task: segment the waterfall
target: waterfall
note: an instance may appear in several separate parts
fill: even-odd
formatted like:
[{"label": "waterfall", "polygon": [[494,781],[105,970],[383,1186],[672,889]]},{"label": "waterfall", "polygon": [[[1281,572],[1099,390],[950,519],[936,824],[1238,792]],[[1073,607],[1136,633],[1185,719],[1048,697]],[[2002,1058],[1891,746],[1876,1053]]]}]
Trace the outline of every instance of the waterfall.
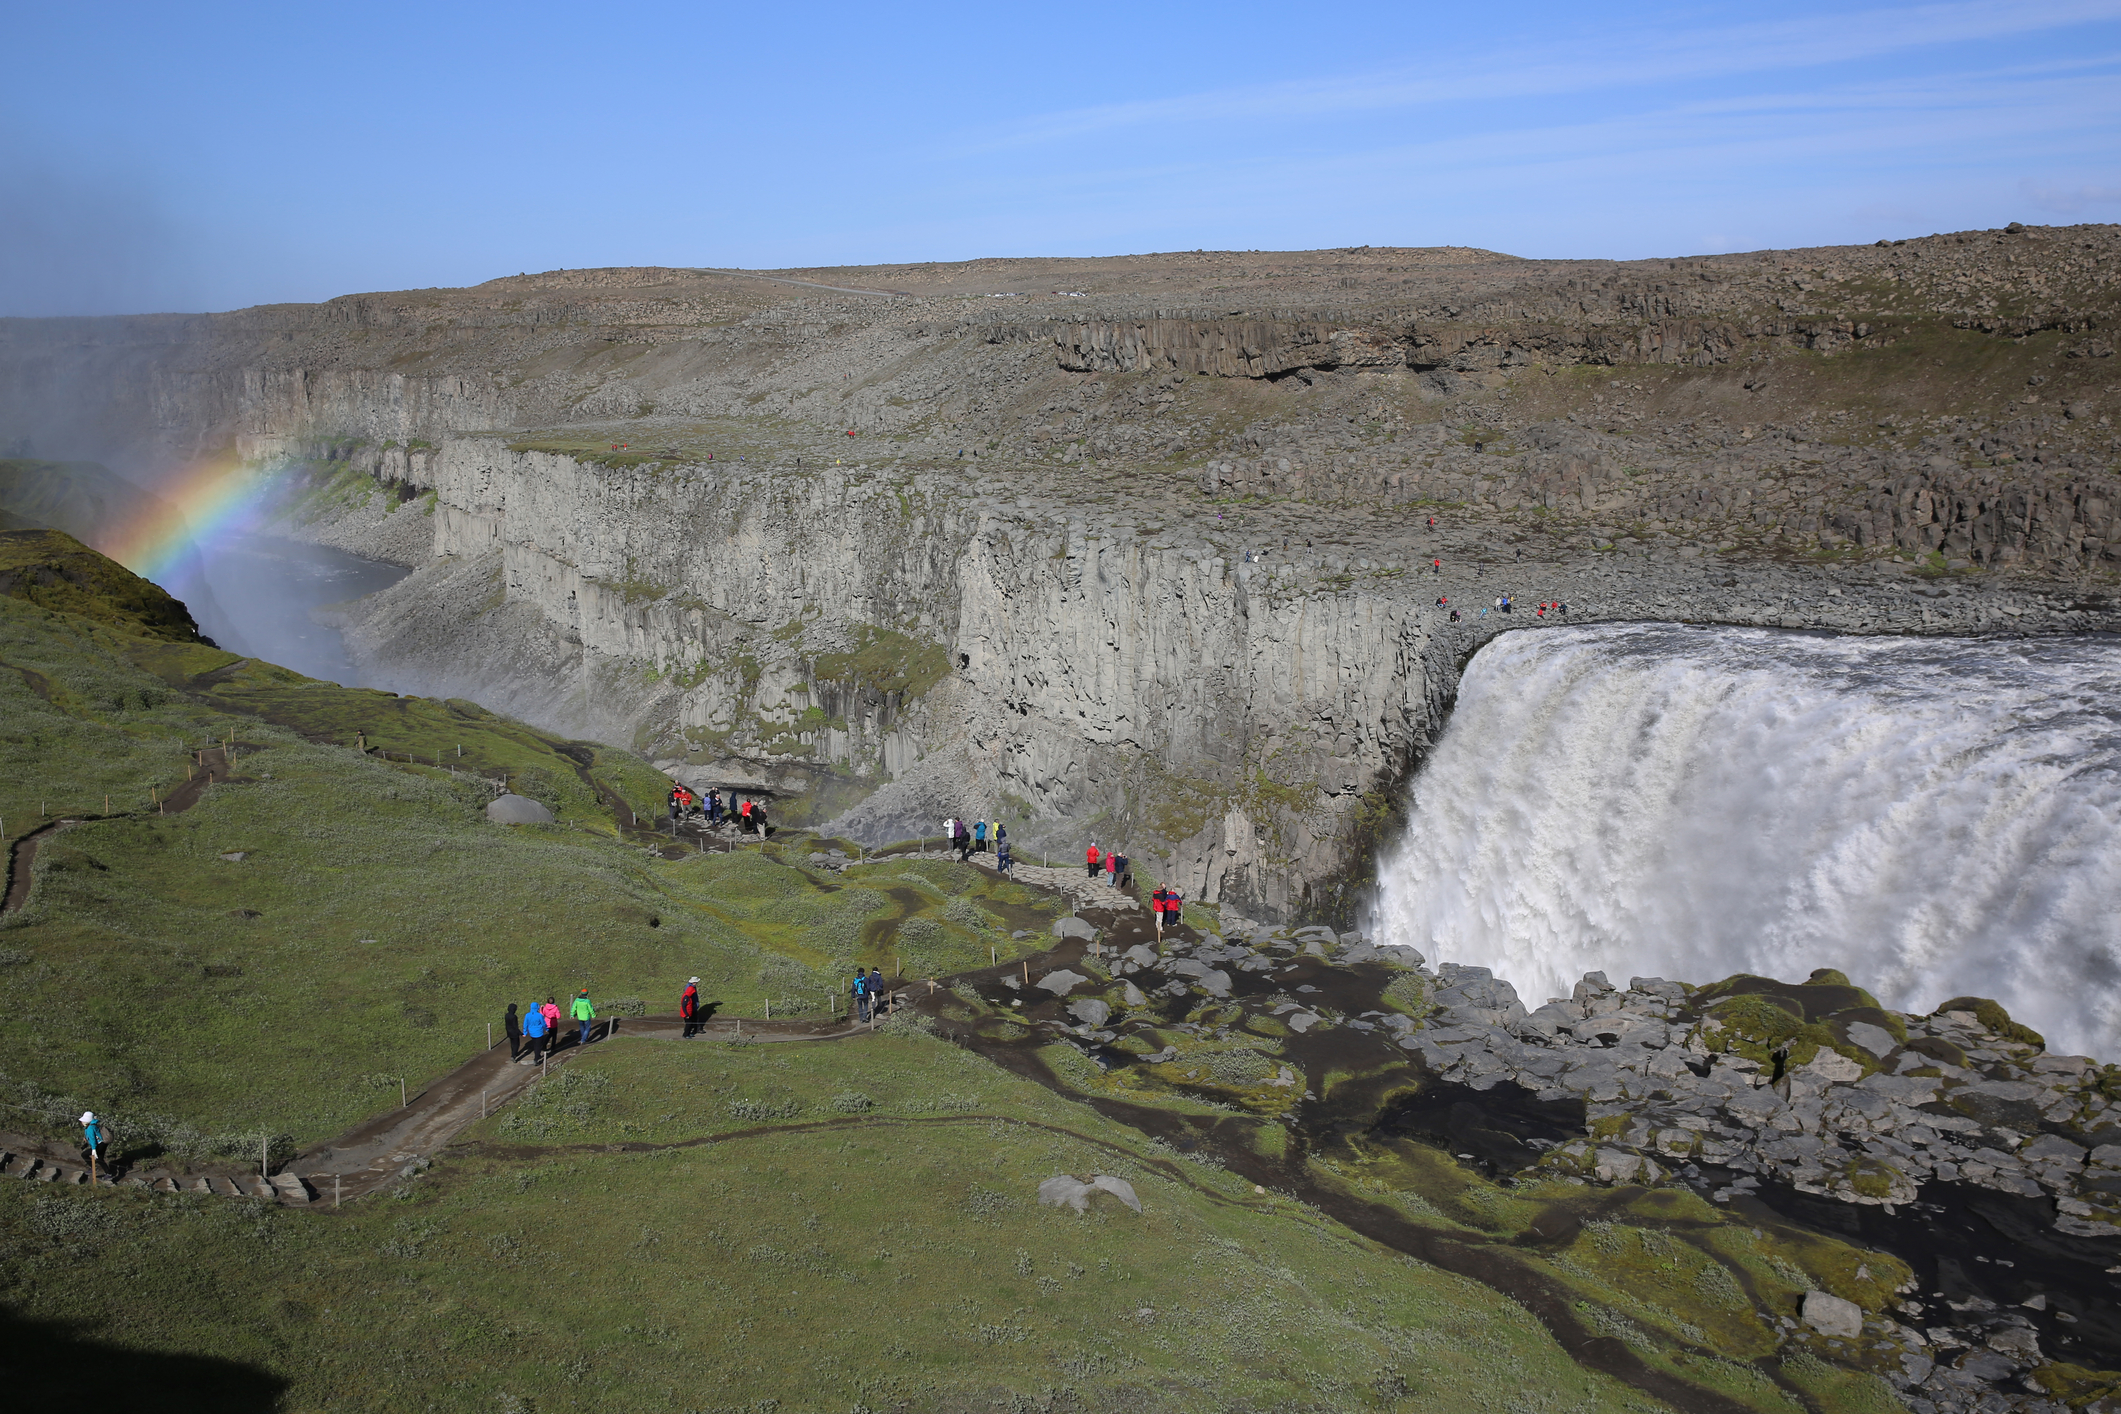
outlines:
[{"label": "waterfall", "polygon": [[1926,1011],[1959,994],[1990,996],[2047,1036],[2051,1050],[2114,1057],[2121,1032],[2121,643],[2106,635],[2012,641],[1869,638],[1655,624],[1511,632],[1480,650],[1465,670],[1452,720],[1414,784],[1410,829],[1381,863],[1376,925],[1382,941],[1416,946],[1433,959],[1489,966],[1536,1006],[1591,969],[1704,983],[1741,971],[1801,981],[1816,967],[1838,967],[1892,1008]]}]

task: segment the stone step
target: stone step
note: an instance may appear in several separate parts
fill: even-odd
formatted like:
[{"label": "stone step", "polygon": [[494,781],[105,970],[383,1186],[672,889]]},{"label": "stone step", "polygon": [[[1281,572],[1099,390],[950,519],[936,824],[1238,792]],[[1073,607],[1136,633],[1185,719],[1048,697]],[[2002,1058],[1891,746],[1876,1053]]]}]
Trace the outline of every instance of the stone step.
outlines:
[{"label": "stone step", "polygon": [[292,1173],[283,1172],[273,1176],[271,1181],[282,1201],[295,1204],[309,1204],[314,1196],[313,1191],[302,1178]]},{"label": "stone step", "polygon": [[217,1175],[205,1178],[206,1191],[223,1196],[242,1196],[242,1190],[231,1180],[226,1177]]}]

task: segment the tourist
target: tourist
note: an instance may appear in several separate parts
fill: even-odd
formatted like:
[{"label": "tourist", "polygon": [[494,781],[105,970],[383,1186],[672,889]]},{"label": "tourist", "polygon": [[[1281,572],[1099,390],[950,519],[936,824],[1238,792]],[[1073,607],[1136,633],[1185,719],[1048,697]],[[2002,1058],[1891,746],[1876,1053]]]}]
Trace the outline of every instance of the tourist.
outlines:
[{"label": "tourist", "polygon": [[1165,906],[1167,928],[1175,931],[1182,923],[1183,896],[1179,891],[1172,889],[1167,891]]},{"label": "tourist", "polygon": [[680,998],[679,1013],[683,1024],[683,1038],[691,1038],[699,1031],[699,1015],[698,976],[690,978]]},{"label": "tourist", "polygon": [[721,822],[723,814],[723,803],[719,791],[715,789],[710,789],[707,799],[707,812],[710,825],[718,827]]},{"label": "tourist", "polygon": [[106,1128],[93,1111],[84,1111],[79,1120],[83,1130],[86,1155],[92,1164],[107,1163],[104,1152],[106,1141]]},{"label": "tourist", "polygon": [[673,784],[667,799],[669,817],[674,826],[680,816],[682,787],[677,785]]},{"label": "tourist", "polygon": [[508,1042],[510,1058],[512,1062],[519,1058],[521,1050],[522,1022],[518,1015],[517,1004],[510,1002],[503,1018],[504,1032]]},{"label": "tourist", "polygon": [[1086,877],[1093,881],[1097,878],[1101,865],[1101,856],[1099,848],[1096,843],[1091,842],[1086,851]]},{"label": "tourist", "polygon": [[986,820],[982,819],[975,822],[973,828],[973,853],[984,853],[986,848],[988,826]]},{"label": "tourist", "polygon": [[542,1065],[550,1030],[544,1009],[534,1002],[523,1012],[523,1035],[529,1042],[531,1063]]},{"label": "tourist", "polygon": [[551,1048],[556,1051],[559,1045],[562,1022],[562,1013],[554,997],[550,994],[541,1008],[544,1018]]},{"label": "tourist", "polygon": [[1456,623],[1460,621],[1460,611],[1454,608],[1449,612],[1449,622]]},{"label": "tourist", "polygon": [[1441,569],[1440,564],[1440,558],[1432,560],[1432,567],[1435,574],[1440,576]]},{"label": "tourist", "polygon": [[750,802],[749,821],[753,831],[762,841],[770,835],[770,823],[764,810],[762,802]]},{"label": "tourist", "polygon": [[1010,873],[1013,867],[1013,860],[1010,842],[1005,838],[1000,838],[996,847],[996,866],[999,871],[1006,875]]},{"label": "tourist", "polygon": [[946,854],[953,848],[956,835],[956,818],[945,818],[942,824],[944,850]]},{"label": "tourist", "polygon": [[580,990],[571,1004],[569,1014],[578,1024],[578,1047],[587,1045],[591,1037],[595,1011],[586,988]]},{"label": "tourist", "polygon": [[889,1010],[890,999],[886,987],[884,978],[879,968],[872,967],[865,982],[867,993],[871,1000],[872,1016]]},{"label": "tourist", "polygon": [[866,1023],[870,1020],[871,1008],[867,977],[863,969],[856,967],[850,993],[858,1021]]},{"label": "tourist", "polygon": [[972,837],[969,829],[965,822],[959,820],[956,827],[958,832],[953,844],[957,851],[961,863],[967,862],[972,851]]},{"label": "tourist", "polygon": [[1160,885],[1152,893],[1150,900],[1156,939],[1161,940],[1164,921],[1164,911],[1168,894],[1167,889]]}]

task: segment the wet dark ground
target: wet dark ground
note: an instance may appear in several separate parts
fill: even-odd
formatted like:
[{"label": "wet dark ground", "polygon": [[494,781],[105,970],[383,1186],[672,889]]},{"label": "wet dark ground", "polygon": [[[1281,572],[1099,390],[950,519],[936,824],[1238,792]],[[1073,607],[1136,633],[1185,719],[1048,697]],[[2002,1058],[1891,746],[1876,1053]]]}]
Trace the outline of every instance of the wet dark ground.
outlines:
[{"label": "wet dark ground", "polygon": [[[1078,1094],[1050,1073],[1032,1050],[1053,1038],[1037,1021],[1069,1022],[1064,1001],[1033,991],[1019,1012],[1033,1034],[1012,1040],[950,1025],[944,1029],[1011,1070],[1048,1085],[1186,1153],[1205,1152],[1250,1181],[1306,1202],[1371,1239],[1509,1294],[1537,1314],[1573,1356],[1681,1409],[1718,1411],[1738,1407],[1724,1397],[1645,1364],[1621,1343],[1584,1326],[1571,1294],[1519,1258],[1518,1249],[1565,1243],[1583,1215],[1559,1209],[1516,1240],[1423,1227],[1394,1208],[1312,1181],[1307,1156],[1334,1153],[1353,1138],[1429,1145],[1489,1179],[1504,1178],[1536,1161],[1540,1147],[1584,1138],[1585,1108],[1578,1100],[1546,1101],[1508,1081],[1483,1092],[1437,1079],[1383,1034],[1340,1025],[1283,1039],[1285,1059],[1302,1070],[1312,1093],[1294,1114],[1285,1155],[1265,1158],[1251,1139],[1263,1119],[1247,1115],[1197,1116],[1115,1098]],[[1948,1325],[1983,1302],[2019,1312],[2035,1324],[2049,1357],[2092,1368],[2121,1367],[2121,1271],[2121,1240],[2072,1238],[2052,1228],[2052,1203],[1961,1185],[1928,1185],[1918,1201],[1891,1212],[1763,1184],[1754,1195],[1734,1197],[1727,1210],[1734,1219],[1815,1231],[1898,1257],[1918,1276],[1920,1311],[1894,1314],[1917,1329]],[[1269,973],[1232,973],[1234,1004],[1284,995],[1352,1017],[1377,1007],[1391,973],[1375,966],[1335,967],[1302,955]],[[1138,919],[1097,915],[1090,920],[1106,927],[1106,952],[1153,939]],[[1212,1003],[1190,996],[1152,999],[1170,1025]],[[1033,963],[1033,975],[1081,961],[1086,945],[1068,942]],[[1081,1047],[1107,1069],[1141,1063],[1127,1050],[1085,1042]],[[1741,1175],[1696,1169],[1686,1180],[1705,1196]],[[962,977],[990,996],[1008,967]],[[1593,1204],[1633,1190],[1591,1189],[1584,1196]],[[2019,1304],[2043,1294],[2045,1312]]]},{"label": "wet dark ground", "polygon": [[[2052,1225],[2053,1203],[1962,1184],[1924,1184],[1917,1202],[1893,1209],[1845,1203],[1764,1182],[1754,1198],[1734,1198],[1730,1207],[1739,1214],[1761,1212],[1892,1255],[1907,1263],[1920,1280],[1921,1289],[1911,1299],[1923,1307],[1921,1316],[1902,1314],[1903,1322],[1921,1328],[1952,1323],[1952,1305],[1984,1300],[2023,1315],[2039,1330],[2041,1348],[2054,1358],[2095,1369],[2121,1367],[2121,1269],[2121,1239],[2083,1238],[2060,1233]],[[2045,1311],[2023,1307],[2023,1301],[2044,1296]]]}]

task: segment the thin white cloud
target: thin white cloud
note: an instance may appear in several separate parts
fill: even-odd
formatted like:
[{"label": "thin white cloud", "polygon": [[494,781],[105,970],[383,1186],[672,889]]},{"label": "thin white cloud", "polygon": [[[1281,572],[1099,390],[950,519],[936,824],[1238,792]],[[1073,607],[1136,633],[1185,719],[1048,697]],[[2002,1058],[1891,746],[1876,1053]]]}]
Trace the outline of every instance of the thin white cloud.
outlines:
[{"label": "thin white cloud", "polygon": [[982,151],[1029,146],[1133,127],[1233,122],[1261,123],[1436,105],[1567,94],[1640,85],[1661,87],[1697,79],[1845,63],[1922,48],[1999,39],[2121,19],[2121,0],[2065,0],[2034,6],[2015,0],[1963,0],[1959,3],[1906,6],[1707,29],[1658,27],[1600,34],[1597,39],[1552,46],[1543,51],[1425,56],[1421,63],[1375,73],[1331,76],[1063,111],[990,132],[967,150]]},{"label": "thin white cloud", "polygon": [[2028,180],[2020,181],[2019,190],[2031,202],[2042,209],[2064,215],[2079,215],[2090,207],[2121,204],[2121,186],[2085,185],[2068,187]]}]

